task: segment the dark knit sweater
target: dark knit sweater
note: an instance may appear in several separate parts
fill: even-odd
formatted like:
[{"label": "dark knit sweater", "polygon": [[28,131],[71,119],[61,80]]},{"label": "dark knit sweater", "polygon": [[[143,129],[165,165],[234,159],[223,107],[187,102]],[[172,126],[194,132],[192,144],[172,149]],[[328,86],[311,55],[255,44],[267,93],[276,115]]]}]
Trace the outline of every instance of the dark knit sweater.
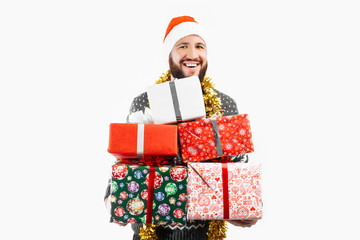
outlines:
[{"label": "dark knit sweater", "polygon": [[[209,221],[188,221],[185,226],[156,226],[156,233],[159,240],[204,240],[208,239],[207,233],[209,226]],[[235,115],[239,114],[236,103],[232,98],[221,92],[215,89],[222,103],[223,114],[224,116]],[[140,110],[144,111],[146,107],[148,107],[149,102],[148,101],[147,93],[145,92],[136,97],[133,101],[130,108],[130,114]],[[134,232],[133,240],[140,240],[139,234],[139,230],[143,224],[132,224],[131,226]],[[247,155],[239,155],[232,161],[241,162],[247,162],[248,160]],[[176,155],[172,160],[174,164],[184,164],[181,158],[181,154]],[[110,188],[111,180],[110,178],[108,186],[106,190],[105,197],[106,199],[110,194]],[[128,123],[129,114],[127,120]]]}]

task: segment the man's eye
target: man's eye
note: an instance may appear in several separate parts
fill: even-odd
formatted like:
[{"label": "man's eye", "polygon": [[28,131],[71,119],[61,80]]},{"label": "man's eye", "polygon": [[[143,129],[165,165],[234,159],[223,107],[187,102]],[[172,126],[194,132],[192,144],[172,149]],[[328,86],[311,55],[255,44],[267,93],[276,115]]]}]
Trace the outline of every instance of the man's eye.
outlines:
[{"label": "man's eye", "polygon": [[186,48],[186,46],[184,45],[180,45],[179,48]]}]

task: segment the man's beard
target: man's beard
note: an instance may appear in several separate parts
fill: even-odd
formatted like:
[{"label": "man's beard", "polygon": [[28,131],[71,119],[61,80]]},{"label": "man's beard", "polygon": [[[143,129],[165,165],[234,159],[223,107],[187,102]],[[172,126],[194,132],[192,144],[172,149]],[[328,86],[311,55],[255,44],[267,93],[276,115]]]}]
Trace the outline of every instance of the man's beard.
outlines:
[{"label": "man's beard", "polygon": [[[181,72],[180,66],[176,65],[173,61],[171,57],[169,59],[169,63],[171,75],[175,78],[179,79],[184,78],[186,77],[182,71]],[[198,76],[200,80],[200,82],[202,82],[205,76],[207,69],[207,61],[201,68]],[[200,64],[202,64],[202,61],[200,61]],[[187,59],[185,60],[189,60],[191,59]],[[182,60],[180,63],[181,64]]]}]

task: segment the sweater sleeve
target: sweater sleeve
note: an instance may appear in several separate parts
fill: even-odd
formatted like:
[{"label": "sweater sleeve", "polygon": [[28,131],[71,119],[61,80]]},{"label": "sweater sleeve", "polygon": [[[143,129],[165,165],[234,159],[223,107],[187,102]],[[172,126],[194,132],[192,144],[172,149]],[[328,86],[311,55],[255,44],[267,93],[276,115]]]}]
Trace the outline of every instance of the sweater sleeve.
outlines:
[{"label": "sweater sleeve", "polygon": [[110,194],[111,182],[111,177],[108,181],[107,187],[105,193],[104,199],[105,201],[107,197],[108,198]]},{"label": "sweater sleeve", "polygon": [[129,116],[130,114],[138,111],[142,111],[144,112],[146,107],[149,107],[149,104],[148,97],[146,92],[143,93],[139,95],[140,96],[135,97],[130,107],[129,113],[126,119],[127,122],[129,122]]},{"label": "sweater sleeve", "polygon": [[221,100],[222,106],[222,108],[224,111],[223,115],[226,116],[235,115],[239,114],[238,110],[237,105],[234,99],[227,95],[215,89],[215,92],[217,92],[218,96]]}]

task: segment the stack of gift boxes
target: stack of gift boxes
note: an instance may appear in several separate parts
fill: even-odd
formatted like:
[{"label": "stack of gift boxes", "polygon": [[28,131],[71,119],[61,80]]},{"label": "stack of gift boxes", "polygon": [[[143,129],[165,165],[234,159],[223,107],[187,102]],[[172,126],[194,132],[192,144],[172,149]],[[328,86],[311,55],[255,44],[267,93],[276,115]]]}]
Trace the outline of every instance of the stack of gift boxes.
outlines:
[{"label": "stack of gift boxes", "polygon": [[[198,77],[190,77],[148,87],[147,91],[153,124],[117,123],[110,124],[109,145],[108,151],[116,157],[117,161],[112,167],[111,198],[111,221],[123,223],[167,224],[175,225],[184,223],[188,220],[223,220],[258,219],[262,217],[261,176],[260,164],[232,162],[231,157],[254,151],[250,126],[247,114],[211,118],[207,118],[200,83]],[[180,154],[184,164],[178,165],[173,164],[165,160]]]}]

